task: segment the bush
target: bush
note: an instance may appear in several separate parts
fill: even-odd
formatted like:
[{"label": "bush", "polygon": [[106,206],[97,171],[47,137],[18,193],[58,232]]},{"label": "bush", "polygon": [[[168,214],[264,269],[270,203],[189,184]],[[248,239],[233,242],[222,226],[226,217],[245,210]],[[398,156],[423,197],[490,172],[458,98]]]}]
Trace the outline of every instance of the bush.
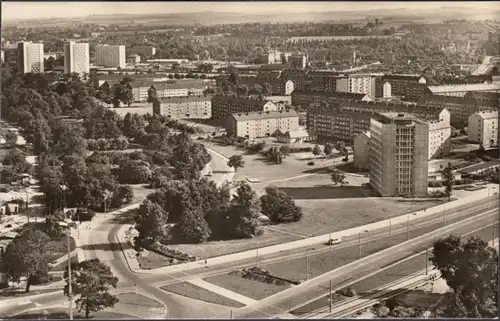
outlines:
[{"label": "bush", "polygon": [[166,245],[157,242],[148,246],[148,249],[157,253],[168,257],[173,258],[179,261],[196,261],[196,257],[194,257],[180,251],[168,248]]},{"label": "bush", "polygon": [[289,153],[299,153],[308,152],[312,152],[312,148],[310,147],[298,148],[294,147],[290,147],[289,149]]}]

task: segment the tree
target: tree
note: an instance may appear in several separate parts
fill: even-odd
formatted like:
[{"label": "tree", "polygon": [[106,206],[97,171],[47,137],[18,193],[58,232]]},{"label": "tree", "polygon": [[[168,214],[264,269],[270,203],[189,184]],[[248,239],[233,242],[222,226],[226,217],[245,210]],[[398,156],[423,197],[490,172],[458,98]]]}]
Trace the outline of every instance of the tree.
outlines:
[{"label": "tree", "polygon": [[337,170],[333,170],[331,175],[331,179],[334,184],[335,185],[339,184],[343,185],[348,183],[346,180],[346,176],[341,172]]},{"label": "tree", "polygon": [[47,249],[47,245],[50,239],[46,234],[39,230],[27,229],[26,231],[17,237],[7,246],[5,254],[2,258],[5,272],[10,279],[19,283],[21,277],[26,277],[27,281],[25,291],[27,294],[36,276],[47,272],[49,267],[49,259]]},{"label": "tree", "polygon": [[321,150],[320,146],[316,144],[313,149],[312,151],[313,155],[318,156],[320,155],[322,151]]},{"label": "tree", "polygon": [[[96,312],[108,307],[112,307],[120,301],[117,297],[109,293],[110,287],[117,288],[118,278],[114,276],[110,268],[97,258],[81,262],[72,268],[72,295],[79,298],[75,301],[78,311],[85,311],[86,318],[90,318],[91,312]],[[69,294],[69,285],[67,281],[63,292],[67,297]],[[68,270],[65,270],[65,277],[68,281]]]},{"label": "tree", "polygon": [[201,243],[206,241],[211,235],[211,231],[204,217],[203,211],[199,208],[186,208],[183,212],[180,221],[178,225],[178,229],[179,233],[183,238],[186,242],[193,243]]},{"label": "tree", "polygon": [[240,238],[246,238],[260,235],[262,232],[259,220],[261,208],[259,199],[258,199],[256,194],[247,183],[242,183],[238,188],[236,194],[232,200],[229,210],[229,226],[233,236]]},{"label": "tree", "polygon": [[447,307],[446,305],[444,311],[446,317],[479,318],[490,318],[497,315],[498,293],[498,254],[496,249],[489,246],[488,243],[477,237],[471,237],[464,243],[460,237],[452,235],[434,242],[433,251],[430,260],[436,269],[440,271],[441,276],[447,283],[454,293],[453,299]]},{"label": "tree", "polygon": [[333,151],[333,145],[330,143],[326,143],[324,147],[324,152],[326,156],[332,155],[331,154]]},{"label": "tree", "polygon": [[149,239],[154,243],[162,240],[165,236],[165,226],[168,219],[168,214],[160,205],[149,200],[145,200],[138,209],[136,217],[136,229],[139,233],[139,239],[144,240]]},{"label": "tree", "polygon": [[479,148],[480,149],[476,150],[476,154],[479,158],[483,158],[486,153],[486,151],[483,145],[484,144],[480,144]]},{"label": "tree", "polygon": [[292,197],[288,195],[283,191],[273,186],[265,187],[266,194],[260,197],[261,203],[262,213],[268,217],[272,221],[276,223],[295,222],[299,221],[302,217],[302,212],[300,208],[296,206],[294,201]]},{"label": "tree", "polygon": [[7,131],[5,134],[6,145],[7,143],[10,146],[14,146],[16,144],[17,140],[17,136],[14,132],[10,131]]},{"label": "tree", "polygon": [[445,186],[445,193],[448,198],[450,202],[452,193],[453,189],[454,179],[453,171],[451,163],[447,163],[449,164],[442,170],[443,180],[443,182]]},{"label": "tree", "polygon": [[245,162],[244,161],[242,155],[234,155],[229,158],[229,160],[226,166],[233,167],[236,172],[238,168],[240,168],[244,167]]}]

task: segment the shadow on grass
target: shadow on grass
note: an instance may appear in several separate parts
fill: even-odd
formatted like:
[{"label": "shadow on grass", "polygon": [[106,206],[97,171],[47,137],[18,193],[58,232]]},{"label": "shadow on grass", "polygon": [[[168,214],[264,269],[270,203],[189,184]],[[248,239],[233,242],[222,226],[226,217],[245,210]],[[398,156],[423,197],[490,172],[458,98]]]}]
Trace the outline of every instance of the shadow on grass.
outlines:
[{"label": "shadow on grass", "polygon": [[308,169],[303,171],[303,173],[308,174],[327,174],[332,173],[331,167],[332,168],[334,166],[330,165],[328,166],[323,167]]},{"label": "shadow on grass", "polygon": [[[439,302],[448,295],[447,294],[433,293],[429,291],[425,291],[420,289],[409,289],[401,288],[400,291],[407,291],[391,299],[392,302],[399,306],[412,307],[418,306],[422,308],[431,310],[435,307],[437,302]],[[362,296],[375,295],[383,301],[393,296],[394,291],[388,290],[377,290],[372,290],[367,291],[359,293],[358,292],[358,296]]]},{"label": "shadow on grass", "polygon": [[[122,247],[121,248],[120,243],[115,242],[113,243],[104,243],[88,245],[82,245],[80,248],[83,250],[108,251],[121,251]],[[129,245],[125,245],[128,243],[123,243],[121,244],[125,246],[125,248]]]},{"label": "shadow on grass", "polygon": [[365,195],[358,186],[325,186],[319,185],[321,186],[309,187],[292,187],[286,188],[279,188],[294,199],[334,199],[357,198],[365,198]]},{"label": "shadow on grass", "polygon": [[111,223],[116,224],[122,225],[125,224],[131,224],[135,223],[135,217],[137,209],[133,209],[125,211],[124,211],[120,213],[114,214],[112,220],[111,218]]}]

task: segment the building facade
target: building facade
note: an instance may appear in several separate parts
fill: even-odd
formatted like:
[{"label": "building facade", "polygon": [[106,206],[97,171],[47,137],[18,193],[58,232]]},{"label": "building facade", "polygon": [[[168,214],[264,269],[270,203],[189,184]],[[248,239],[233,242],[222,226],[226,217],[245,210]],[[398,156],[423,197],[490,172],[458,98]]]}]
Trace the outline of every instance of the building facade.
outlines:
[{"label": "building facade", "polygon": [[212,118],[220,121],[224,121],[232,114],[236,113],[265,112],[278,111],[278,108],[275,103],[266,100],[262,101],[253,99],[240,98],[227,96],[212,96]]},{"label": "building facade", "polygon": [[205,84],[197,83],[161,83],[157,82],[159,83],[155,83],[150,87],[155,89],[158,98],[163,99],[163,98],[176,97],[198,96],[203,95],[203,93],[206,88]]},{"label": "building facade", "polygon": [[369,131],[363,132],[354,138],[353,149],[353,165],[360,170],[365,170],[369,169],[369,149],[370,133]]},{"label": "building facade", "polygon": [[228,117],[226,128],[228,135],[238,137],[244,137],[248,139],[252,139],[264,137],[268,137],[280,134],[281,135],[289,131],[297,131],[299,128],[299,116],[297,112],[293,110],[281,110],[279,111],[264,111],[240,113],[235,113]]},{"label": "building facade", "polygon": [[64,46],[64,69],[65,73],[69,73],[88,74],[90,70],[90,65],[89,61],[90,57],[89,50],[89,44],[87,43],[66,42]]},{"label": "building facade", "polygon": [[499,134],[498,128],[499,124],[499,119],[498,110],[493,111],[486,111],[476,112],[472,114],[469,118],[468,123],[468,140],[477,143],[482,144],[484,148],[490,148],[498,146]]},{"label": "building facade", "polygon": [[429,125],[429,159],[438,158],[443,158],[451,154],[452,150],[452,145],[451,136],[452,128],[450,122],[450,113],[447,109],[443,109],[439,114],[438,119],[430,120],[427,122]]},{"label": "building facade", "polygon": [[17,61],[18,71],[21,73],[44,73],[44,47],[43,43],[19,42],[17,49]]},{"label": "building facade", "polygon": [[101,66],[108,68],[126,68],[126,50],[124,45],[97,45],[95,51],[96,65]]},{"label": "building facade", "polygon": [[483,92],[500,93],[500,83],[493,83],[491,84],[488,83],[484,84],[459,84],[455,85],[433,86],[428,86],[428,93],[433,95],[448,96],[463,97],[469,92]]},{"label": "building facade", "polygon": [[388,82],[391,84],[392,91],[392,95],[400,97],[404,97],[408,96],[408,87],[412,84],[418,84],[425,85],[427,82],[425,78],[421,75],[407,74],[391,74],[389,75],[384,75],[382,78],[383,83]]},{"label": "building facade", "polygon": [[389,82],[385,82],[383,86],[383,93],[382,97],[384,98],[388,98],[392,97],[392,88],[390,83]]},{"label": "building facade", "polygon": [[212,115],[211,105],[212,105],[210,96],[191,96],[189,97],[174,97],[161,100],[159,105],[159,109],[155,110],[153,107],[153,112],[159,114],[175,119],[209,119]]},{"label": "building facade", "polygon": [[428,184],[428,148],[429,128],[428,124],[411,115],[400,113],[382,113],[372,119],[370,125],[369,159],[370,177],[370,185],[379,192],[381,196],[393,196],[404,195],[420,197],[427,196]]},{"label": "building facade", "polygon": [[292,99],[291,102],[293,106],[304,108],[308,108],[311,104],[316,103],[325,103],[329,106],[338,106],[341,102],[350,101],[372,101],[371,97],[366,94],[362,94],[343,92],[320,92],[304,91],[294,90],[291,95]]},{"label": "building facade", "polygon": [[376,76],[371,74],[350,74],[348,77],[348,92],[353,93],[358,93],[367,94],[371,97],[375,97],[376,89]]},{"label": "building facade", "polygon": [[150,58],[156,55],[156,48],[152,46],[135,46],[129,49],[130,54],[131,53],[140,55],[146,58]]}]

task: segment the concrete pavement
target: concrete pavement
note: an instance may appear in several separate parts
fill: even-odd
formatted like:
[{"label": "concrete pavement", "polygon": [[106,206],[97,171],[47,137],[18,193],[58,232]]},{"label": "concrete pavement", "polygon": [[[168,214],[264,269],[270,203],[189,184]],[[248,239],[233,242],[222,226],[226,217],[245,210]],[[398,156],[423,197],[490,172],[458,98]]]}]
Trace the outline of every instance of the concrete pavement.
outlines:
[{"label": "concrete pavement", "polygon": [[241,303],[247,305],[249,305],[258,302],[255,300],[247,297],[232,291],[208,282],[200,278],[196,278],[188,281],[190,283],[199,287],[203,288],[212,292],[233,300]]}]

